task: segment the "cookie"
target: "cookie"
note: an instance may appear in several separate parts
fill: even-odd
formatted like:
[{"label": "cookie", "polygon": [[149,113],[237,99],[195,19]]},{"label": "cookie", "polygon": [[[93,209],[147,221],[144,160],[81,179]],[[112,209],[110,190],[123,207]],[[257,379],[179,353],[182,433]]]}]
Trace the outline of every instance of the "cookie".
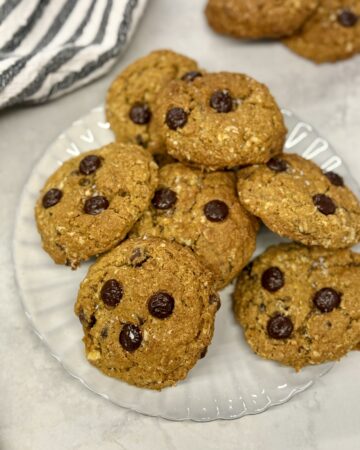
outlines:
[{"label": "cookie", "polygon": [[150,209],[146,211],[132,230],[134,236],[155,236],[175,241],[191,248],[200,259],[215,275],[216,289],[223,289],[240,271],[248,261],[255,250],[258,222],[240,204],[237,197],[234,174],[221,172],[205,173],[185,166],[179,163],[163,166],[159,173],[159,184],[151,203]]},{"label": "cookie", "polygon": [[206,270],[190,250],[178,244],[155,238],[150,239],[129,239],[96,261],[81,284],[75,308],[75,312],[83,325],[85,349],[88,361],[106,374],[140,387],[158,390],[175,384],[185,378],[198,359],[204,356],[212,338],[214,326],[214,316],[220,304],[219,298],[213,286],[211,273]]},{"label": "cookie", "polygon": [[157,167],[150,154],[140,147],[128,144],[113,143],[100,149],[84,153],[65,162],[47,181],[37,202],[35,212],[38,229],[41,235],[43,247],[57,264],[68,264],[73,268],[77,267],[81,261],[109,250],[123,240],[133,225],[148,206],[157,184]]},{"label": "cookie", "polygon": [[339,359],[357,346],[360,341],[360,302],[358,293],[360,292],[360,255],[349,250],[328,250],[317,247],[308,248],[298,244],[281,244],[269,248],[240,274],[234,296],[234,310],[236,318],[242,325],[247,342],[257,355],[294,367],[297,371],[305,366]]},{"label": "cookie", "polygon": [[290,35],[297,31],[314,12],[320,0],[214,0],[209,0],[205,12],[209,25],[217,32],[230,35],[241,38],[259,39],[260,38],[277,38]]},{"label": "cookie", "polygon": [[355,54],[360,52],[360,4],[358,0],[320,0],[320,5],[314,15],[309,19],[298,33],[284,40],[285,44],[296,53],[317,63],[332,62],[349,58]]},{"label": "cookie", "polygon": [[157,97],[167,83],[172,80],[183,77],[188,82],[200,74],[197,64],[194,60],[168,50],[159,50],[139,59],[127,67],[113,82],[108,90],[106,102],[106,116],[118,141],[136,143],[146,148],[153,153],[162,153],[162,145],[157,130],[153,125],[154,104]]},{"label": "cookie", "polygon": [[281,112],[266,86],[245,75],[226,72],[205,74],[196,78],[190,83],[180,80],[173,80],[159,95],[154,118],[170,155],[181,161],[212,170],[267,161],[272,156],[282,151],[286,131]]},{"label": "cookie", "polygon": [[323,173],[319,167],[312,162],[294,154],[283,154],[269,160],[267,164],[251,166],[238,171],[238,192],[241,203],[248,211],[261,219],[271,230],[280,235],[300,242],[306,245],[317,245],[328,248],[342,248],[349,247],[360,241],[360,205],[358,200],[352,192],[345,186],[342,178],[333,172]]}]

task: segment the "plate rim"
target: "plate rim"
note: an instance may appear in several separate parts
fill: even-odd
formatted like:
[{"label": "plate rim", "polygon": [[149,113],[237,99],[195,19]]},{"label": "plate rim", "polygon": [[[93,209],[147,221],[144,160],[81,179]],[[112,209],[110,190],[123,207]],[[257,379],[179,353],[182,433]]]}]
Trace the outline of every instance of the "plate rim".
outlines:
[{"label": "plate rim", "polygon": [[[305,385],[295,387],[283,398],[279,400],[270,402],[259,408],[254,411],[249,411],[245,408],[241,413],[236,414],[232,417],[225,417],[220,414],[213,418],[205,417],[200,418],[186,417],[175,417],[160,412],[154,413],[145,412],[138,406],[124,402],[121,404],[113,400],[106,394],[101,392],[71,370],[56,352],[53,351],[46,339],[36,326],[31,314],[27,308],[24,299],[24,293],[20,283],[18,269],[16,264],[17,244],[16,237],[18,233],[18,229],[21,212],[21,207],[24,201],[26,190],[31,177],[46,153],[50,148],[66,131],[82,122],[88,115],[104,110],[104,105],[98,105],[71,123],[48,144],[36,160],[31,166],[21,190],[14,216],[14,224],[11,236],[11,261],[13,268],[15,288],[21,306],[31,330],[38,337],[49,353],[59,364],[67,374],[89,390],[89,391],[119,407],[150,417],[161,418],[165,420],[177,422],[183,422],[188,421],[200,423],[212,422],[217,420],[226,421],[239,419],[248,415],[255,415],[260,414],[272,408],[286,403],[294,397],[308,389],[315,384],[316,381],[328,373],[334,366],[336,362],[331,362],[325,363],[323,371],[315,378],[309,381]],[[341,162],[344,168],[349,175],[359,191],[359,185],[357,180],[353,175],[346,164],[341,157]],[[289,109],[285,108],[281,108],[283,115],[285,115],[283,111],[290,112],[292,116],[302,122],[306,123]],[[337,156],[338,154],[327,138],[326,140]],[[317,135],[321,137],[316,128],[309,124]]]}]

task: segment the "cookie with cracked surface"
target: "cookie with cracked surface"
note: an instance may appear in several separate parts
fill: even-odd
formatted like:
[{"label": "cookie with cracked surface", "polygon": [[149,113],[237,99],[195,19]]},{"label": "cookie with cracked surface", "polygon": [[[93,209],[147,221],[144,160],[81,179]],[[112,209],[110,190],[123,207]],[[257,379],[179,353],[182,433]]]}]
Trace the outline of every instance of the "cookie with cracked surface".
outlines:
[{"label": "cookie with cracked surface", "polygon": [[94,365],[107,375],[117,378],[140,387],[158,390],[175,384],[186,377],[189,371],[202,356],[212,339],[215,314],[220,304],[220,300],[214,289],[212,275],[189,249],[178,244],[156,238],[148,239],[129,239],[99,259],[90,268],[86,277],[81,284],[75,308],[75,312],[83,325],[85,349],[88,361]]},{"label": "cookie with cracked surface", "polygon": [[77,267],[81,261],[109,250],[123,240],[133,225],[147,208],[157,184],[157,167],[150,154],[140,147],[129,144],[112,143],[100,149],[91,151],[66,161],[47,181],[36,204],[35,213],[37,225],[42,238],[43,247],[57,264],[69,264],[73,268]]},{"label": "cookie with cracked surface", "polygon": [[283,41],[289,48],[298,54],[317,63],[332,62],[349,58],[355,54],[360,52],[360,4],[358,0],[320,0],[320,5],[313,16],[307,21],[298,33],[291,36]]},{"label": "cookie with cracked surface", "polygon": [[311,365],[339,359],[351,350],[354,350],[360,341],[360,304],[358,294],[360,287],[360,255],[347,249],[329,250],[318,247],[306,247],[299,244],[281,244],[269,248],[242,272],[238,280],[234,296],[234,310],[236,318],[243,327],[246,340],[255,353],[261,356],[293,367],[298,370],[307,365]]},{"label": "cookie with cracked surface", "polygon": [[131,142],[143,146],[153,153],[163,153],[162,144],[157,129],[153,123],[154,106],[156,98],[167,83],[172,80],[183,77],[191,83],[191,77],[201,76],[196,61],[169,50],[158,50],[137,60],[128,66],[113,82],[108,90],[106,102],[106,115],[117,140],[124,142]]},{"label": "cookie with cracked surface", "polygon": [[245,75],[226,72],[205,74],[189,83],[179,80],[171,81],[159,96],[154,118],[167,148],[167,152],[177,160],[212,170],[267,161],[272,156],[282,151],[286,131],[282,115],[274,99],[266,86]]},{"label": "cookie with cracked surface", "polygon": [[349,247],[360,241],[360,203],[354,194],[345,186],[342,178],[333,172],[323,173],[319,167],[311,161],[294,154],[283,154],[269,160],[267,164],[261,165],[256,165],[242,169],[238,173],[238,192],[241,203],[250,212],[261,219],[271,230],[280,235],[300,242],[306,245],[317,245],[328,248],[342,248]]},{"label": "cookie with cracked surface", "polygon": [[257,220],[246,211],[240,204],[237,197],[234,174],[221,172],[206,173],[185,166],[179,163],[163,166],[159,173],[159,184],[151,203],[149,210],[144,213],[131,232],[134,236],[155,236],[175,241],[191,248],[204,264],[214,273],[216,289],[222,289],[236,276],[249,260],[255,249],[258,224]]},{"label": "cookie with cracked surface", "polygon": [[241,38],[259,39],[260,38],[277,38],[290,35],[296,32],[314,12],[318,5],[319,0],[209,0],[205,12],[209,25],[217,32],[230,35]]}]

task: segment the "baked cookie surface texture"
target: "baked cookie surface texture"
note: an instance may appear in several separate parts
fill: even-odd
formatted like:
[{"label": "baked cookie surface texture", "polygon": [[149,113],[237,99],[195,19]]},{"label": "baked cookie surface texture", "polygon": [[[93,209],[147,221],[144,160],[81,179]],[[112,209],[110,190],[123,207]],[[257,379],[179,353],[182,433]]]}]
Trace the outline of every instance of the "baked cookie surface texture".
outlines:
[{"label": "baked cookie surface texture", "polygon": [[235,277],[249,260],[255,249],[258,221],[247,212],[240,204],[237,197],[234,174],[222,172],[206,173],[177,163],[164,166],[159,172],[159,184],[152,200],[150,208],[143,215],[134,227],[131,233],[137,236],[155,236],[175,241],[191,248],[201,260],[214,274],[217,289],[222,289]]},{"label": "baked cookie surface texture", "polygon": [[290,35],[297,31],[314,12],[318,5],[319,0],[209,0],[205,12],[210,26],[216,31],[223,34],[228,34],[236,37],[243,38],[257,39],[262,38],[277,38]]},{"label": "baked cookie surface texture", "polygon": [[360,241],[360,206],[359,201],[353,193],[345,186],[342,178],[334,172],[323,173],[318,166],[296,154],[283,154],[269,160],[267,164],[251,166],[238,171],[238,192],[241,203],[254,215],[260,218],[271,230],[280,235],[300,242],[306,245],[317,245],[328,248],[340,248],[349,247]]},{"label": "baked cookie surface texture", "polygon": [[91,266],[87,275],[81,284],[75,308],[77,314],[83,326],[85,347],[87,359],[104,373],[140,387],[159,389],[173,385],[185,378],[198,359],[204,356],[213,334],[215,314],[220,304],[219,298],[213,286],[212,274],[206,270],[190,250],[178,244],[155,238],[149,239],[129,239],[99,259]]},{"label": "baked cookie surface texture", "polygon": [[234,310],[236,318],[242,325],[247,342],[257,355],[294,367],[297,371],[307,365],[316,364],[339,359],[360,343],[360,302],[358,293],[360,292],[360,255],[349,250],[328,250],[317,247],[310,248],[297,244],[281,244],[269,248],[244,270],[239,277],[234,297]]},{"label": "baked cookie surface texture", "polygon": [[100,149],[87,152],[64,162],[60,168],[48,179],[40,194],[35,210],[36,220],[44,248],[57,264],[68,264],[73,268],[77,267],[81,261],[109,250],[123,240],[133,225],[147,208],[157,185],[157,166],[148,152],[137,145],[113,143]]}]

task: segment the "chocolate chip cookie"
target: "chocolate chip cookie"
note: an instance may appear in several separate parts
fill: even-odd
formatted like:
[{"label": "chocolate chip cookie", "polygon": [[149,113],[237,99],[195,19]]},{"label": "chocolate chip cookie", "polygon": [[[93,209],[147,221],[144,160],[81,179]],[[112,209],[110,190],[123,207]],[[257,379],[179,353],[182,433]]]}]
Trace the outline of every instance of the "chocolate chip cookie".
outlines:
[{"label": "chocolate chip cookie", "polygon": [[255,249],[258,224],[256,219],[249,214],[240,204],[237,197],[234,174],[222,172],[218,172],[207,174],[178,163],[164,166],[159,172],[159,184],[151,203],[150,209],[145,212],[131,232],[137,236],[156,236],[175,241],[189,247],[214,274],[217,289],[222,289],[237,275],[250,258]]},{"label": "chocolate chip cookie", "polygon": [[110,252],[98,259],[96,263],[90,267],[88,274],[81,284],[75,308],[75,312],[83,325],[85,347],[87,359],[104,373],[140,387],[158,389],[173,385],[185,378],[198,359],[204,355],[213,335],[215,313],[221,304],[212,282],[212,274],[205,269],[191,250],[178,244],[155,238],[148,239],[128,239]]},{"label": "chocolate chip cookie", "polygon": [[154,104],[158,95],[167,83],[173,79],[182,78],[188,83],[193,79],[201,75],[196,62],[184,56],[168,50],[155,51],[131,64],[114,80],[109,89],[106,101],[106,115],[118,141],[136,143],[146,148],[153,153],[162,153],[162,145],[157,130],[153,125]]},{"label": "chocolate chip cookie", "polygon": [[267,164],[251,166],[238,171],[238,192],[241,203],[250,212],[261,219],[271,230],[280,235],[300,242],[306,245],[317,245],[328,248],[340,248],[349,247],[360,241],[360,205],[358,200],[352,192],[345,186],[342,178],[333,172],[323,173],[319,167],[312,162],[294,154],[283,154],[269,160]]},{"label": "chocolate chip cookie", "polygon": [[316,11],[304,25],[298,33],[284,40],[284,43],[292,50],[302,56],[312,60],[317,63],[332,62],[348,58],[355,54],[360,52],[360,2],[357,0],[320,0],[320,5]]},{"label": "chocolate chip cookie", "polygon": [[41,235],[43,246],[56,263],[69,265],[73,268],[77,267],[81,261],[109,250],[123,240],[130,229],[147,207],[153,195],[157,182],[157,167],[150,154],[140,147],[129,144],[114,143],[97,150],[84,153],[65,162],[47,181],[37,202],[35,212],[38,229]]},{"label": "chocolate chip cookie", "polygon": [[216,31],[220,33],[242,38],[275,38],[290,35],[297,31],[314,12],[318,5],[319,0],[215,0],[209,0],[205,12],[206,16],[211,27]]},{"label": "chocolate chip cookie", "polygon": [[360,341],[360,303],[359,299],[360,285],[360,255],[349,250],[328,250],[317,247],[307,247],[297,244],[282,244],[268,249],[242,272],[238,280],[234,297],[234,306],[235,316],[242,326],[248,343],[258,355],[293,367],[298,370],[307,365],[321,363],[332,360],[337,360],[356,347]]},{"label": "chocolate chip cookie", "polygon": [[272,156],[282,151],[286,131],[281,112],[266,86],[245,75],[225,72],[208,74],[195,78],[191,83],[180,80],[174,80],[163,89],[159,97],[154,118],[170,155],[181,161],[212,170],[267,161]]}]

